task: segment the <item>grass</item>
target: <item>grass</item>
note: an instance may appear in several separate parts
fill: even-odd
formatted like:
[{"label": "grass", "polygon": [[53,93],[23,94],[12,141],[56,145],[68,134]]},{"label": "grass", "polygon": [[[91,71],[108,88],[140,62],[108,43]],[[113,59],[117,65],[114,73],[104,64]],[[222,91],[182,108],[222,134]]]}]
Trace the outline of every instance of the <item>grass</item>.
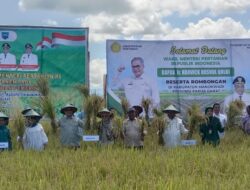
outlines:
[{"label": "grass", "polygon": [[[234,129],[226,132],[225,138],[217,148],[206,146],[198,145],[194,147],[181,147],[173,149],[166,149],[158,145],[157,141],[156,128],[150,127],[148,131],[149,135],[145,137],[145,149],[141,151],[126,149],[119,145],[115,145],[112,147],[101,147],[94,143],[82,143],[82,148],[76,151],[60,147],[59,138],[53,135],[49,134],[49,143],[47,148],[44,152],[24,151],[17,147],[17,143],[14,142],[14,150],[11,152],[2,152],[0,160],[1,175],[0,182],[1,189],[71,189],[148,189],[204,189],[250,189],[249,179],[250,177],[250,168],[249,159],[250,151],[249,147],[250,143],[250,138],[246,136],[240,131]],[[45,132],[51,133],[49,126],[45,123]],[[198,134],[194,134],[194,137],[199,140]],[[15,133],[12,133],[15,142]]]}]

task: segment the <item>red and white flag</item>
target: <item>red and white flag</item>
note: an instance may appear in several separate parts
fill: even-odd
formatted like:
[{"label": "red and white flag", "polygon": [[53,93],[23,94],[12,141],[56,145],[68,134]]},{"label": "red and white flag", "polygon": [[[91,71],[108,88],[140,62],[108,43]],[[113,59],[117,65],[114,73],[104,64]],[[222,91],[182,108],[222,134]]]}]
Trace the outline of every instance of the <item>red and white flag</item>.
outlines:
[{"label": "red and white flag", "polygon": [[52,45],[57,45],[74,46],[84,46],[86,42],[85,37],[84,35],[76,36],[63,34],[61,33],[52,33]]},{"label": "red and white flag", "polygon": [[51,48],[52,44],[52,40],[51,39],[47,37],[43,37],[43,39],[39,42],[38,42],[36,46],[36,50],[44,49],[47,48]]}]

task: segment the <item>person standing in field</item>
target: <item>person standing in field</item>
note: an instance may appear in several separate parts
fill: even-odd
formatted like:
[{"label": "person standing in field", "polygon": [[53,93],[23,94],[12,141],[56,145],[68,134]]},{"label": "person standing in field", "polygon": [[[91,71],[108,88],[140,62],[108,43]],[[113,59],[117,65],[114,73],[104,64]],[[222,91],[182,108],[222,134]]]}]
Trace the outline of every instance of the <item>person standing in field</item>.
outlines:
[{"label": "person standing in field", "polygon": [[[219,103],[215,103],[213,106],[213,116],[218,118],[220,120],[222,128],[226,128],[225,127],[227,120],[227,116],[221,113],[220,112],[220,105]],[[219,136],[221,139],[225,136],[225,132],[219,132]]]},{"label": "person standing in field", "polygon": [[32,109],[27,112],[24,115],[27,121],[25,125],[25,129],[24,134],[22,140],[24,149],[27,150],[36,150],[40,151],[45,149],[46,145],[48,144],[48,140],[47,135],[46,135],[42,126],[39,122],[42,117],[42,116]]},{"label": "person standing in field", "polygon": [[242,126],[241,126],[244,133],[245,133],[249,135],[250,135],[250,106],[249,104],[246,108],[247,115],[242,118]]},{"label": "person standing in field", "polygon": [[132,106],[135,110],[136,115],[135,116],[136,118],[140,118],[140,114],[143,112],[143,108],[139,105],[135,105],[133,106]]},{"label": "person standing in field", "polygon": [[60,141],[62,145],[67,147],[75,149],[80,148],[80,143],[82,139],[82,135],[83,127],[84,126],[83,121],[76,117],[74,114],[77,110],[77,108],[71,104],[67,104],[63,108],[62,107],[60,112],[63,114],[63,117],[59,120],[58,125],[60,129]]},{"label": "person standing in field", "polygon": [[9,122],[9,117],[2,112],[0,112],[0,143],[3,143],[7,145],[3,148],[0,148],[0,151],[7,150],[12,150],[12,144],[10,132],[9,128],[7,127]]},{"label": "person standing in field", "polygon": [[100,139],[100,143],[103,145],[107,145],[112,144],[114,143],[115,135],[113,125],[111,119],[113,114],[106,108],[105,108],[98,112],[97,117],[101,118],[101,120],[100,124],[98,128],[98,132]]},{"label": "person standing in field", "polygon": [[213,108],[211,107],[207,107],[205,110],[205,114],[207,117],[207,121],[201,124],[200,127],[200,133],[201,139],[203,144],[208,143],[214,145],[212,146],[217,146],[220,142],[220,138],[218,132],[224,132],[224,129],[221,124],[220,120],[216,117],[213,116]]},{"label": "person standing in field", "polygon": [[146,129],[142,126],[142,121],[135,117],[136,113],[134,108],[129,108],[128,113],[128,118],[124,120],[123,124],[122,133],[123,138],[124,136],[124,141],[125,147],[131,148],[142,149],[144,145],[144,137],[147,133]]},{"label": "person standing in field", "polygon": [[164,145],[165,147],[169,147],[170,148],[179,146],[181,143],[181,134],[187,134],[188,132],[188,131],[185,127],[181,119],[176,116],[176,114],[181,113],[172,105],[169,106],[162,111],[167,114],[167,117],[165,119],[165,124],[162,134]]}]

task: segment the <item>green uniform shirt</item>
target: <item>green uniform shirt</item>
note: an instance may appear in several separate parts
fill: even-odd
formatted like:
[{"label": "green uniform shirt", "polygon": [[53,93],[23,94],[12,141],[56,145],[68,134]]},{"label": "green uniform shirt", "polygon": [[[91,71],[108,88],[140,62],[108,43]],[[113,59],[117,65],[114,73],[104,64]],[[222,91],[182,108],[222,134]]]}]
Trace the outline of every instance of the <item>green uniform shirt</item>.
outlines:
[{"label": "green uniform shirt", "polygon": [[8,142],[9,147],[8,150],[12,150],[12,144],[11,140],[10,131],[7,127],[8,126],[0,126],[0,142]]},{"label": "green uniform shirt", "polygon": [[207,122],[208,123],[204,123],[200,125],[200,134],[202,138],[202,143],[205,144],[207,142],[215,146],[219,144],[220,143],[220,139],[217,131],[222,132],[224,131],[224,127],[223,129],[219,119],[215,117],[212,116],[211,118],[210,116]]}]

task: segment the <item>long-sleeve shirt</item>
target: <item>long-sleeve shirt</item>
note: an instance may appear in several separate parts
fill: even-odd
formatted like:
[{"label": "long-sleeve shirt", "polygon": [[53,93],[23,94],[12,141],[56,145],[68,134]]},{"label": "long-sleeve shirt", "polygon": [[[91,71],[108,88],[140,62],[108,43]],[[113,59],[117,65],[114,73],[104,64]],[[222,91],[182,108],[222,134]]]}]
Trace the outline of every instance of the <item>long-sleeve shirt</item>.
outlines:
[{"label": "long-sleeve shirt", "polygon": [[12,143],[10,134],[10,130],[6,127],[8,126],[0,126],[0,142],[7,143],[8,143],[8,150],[12,150]]},{"label": "long-sleeve shirt", "polygon": [[220,120],[217,118],[212,116],[211,118],[210,116],[207,122],[208,123],[204,123],[200,125],[200,134],[202,139],[202,143],[205,144],[207,142],[215,146],[219,144],[220,142],[220,140],[218,132],[222,132],[225,130],[222,127]]},{"label": "long-sleeve shirt", "polygon": [[156,81],[155,81],[149,76],[148,76],[143,75],[138,78],[132,77],[123,79],[122,81],[118,76],[113,82],[113,87],[116,88],[124,90],[125,94],[125,96],[131,106],[136,105],[141,105],[141,102],[143,98],[145,99],[149,98],[152,102],[152,107],[158,107],[160,102],[160,98],[159,91]]},{"label": "long-sleeve shirt", "polygon": [[25,130],[23,137],[23,143],[24,149],[26,149],[39,150],[39,151],[44,149],[44,146],[48,143],[48,139],[41,124],[37,123],[34,127],[26,127]]},{"label": "long-sleeve shirt", "polygon": [[126,119],[123,123],[123,128],[124,142],[126,147],[138,147],[143,146],[143,140],[142,138],[143,134],[141,122],[139,119],[136,118],[133,120]]},{"label": "long-sleeve shirt", "polygon": [[181,119],[177,117],[175,117],[172,119],[166,118],[165,121],[165,125],[163,134],[164,146],[169,147],[175,147],[181,144],[181,134],[185,134],[189,132],[188,131],[185,127]]},{"label": "long-sleeve shirt", "polygon": [[[220,120],[222,128],[224,128],[226,124],[227,120],[227,116],[223,114],[219,113],[220,114],[215,114],[214,112],[213,116],[218,118]],[[225,134],[225,132],[218,132],[220,138],[224,138]]]},{"label": "long-sleeve shirt", "polygon": [[80,146],[80,143],[82,139],[82,135],[83,123],[81,120],[74,116],[70,117],[63,116],[59,121],[60,133],[60,140],[62,145],[67,146],[72,146],[72,147],[76,146]]},{"label": "long-sleeve shirt", "polygon": [[[228,110],[230,102],[234,101],[235,100],[242,100],[245,104],[245,106],[250,105],[250,95],[245,93],[244,93],[241,95],[240,95],[235,92],[234,93],[226,97],[224,101],[224,107],[223,109],[225,114]],[[244,106],[243,110],[243,114],[247,113],[244,111],[246,110]]]},{"label": "long-sleeve shirt", "polygon": [[99,127],[99,131],[100,141],[101,144],[112,144],[114,142],[114,138],[113,129],[112,122],[110,121],[108,122],[101,122]]}]

